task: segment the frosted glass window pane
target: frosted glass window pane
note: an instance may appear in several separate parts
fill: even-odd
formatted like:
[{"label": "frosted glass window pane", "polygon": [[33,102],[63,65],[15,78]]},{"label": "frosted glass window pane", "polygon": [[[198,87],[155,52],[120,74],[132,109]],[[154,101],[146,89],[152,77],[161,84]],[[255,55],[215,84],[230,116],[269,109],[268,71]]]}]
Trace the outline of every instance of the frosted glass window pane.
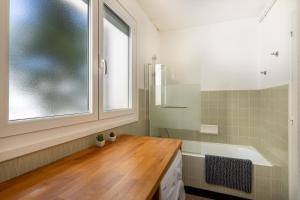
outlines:
[{"label": "frosted glass window pane", "polygon": [[87,0],[10,0],[9,65],[9,120],[15,120],[84,113],[89,112],[89,89],[88,42],[89,22],[88,13],[89,8]]},{"label": "frosted glass window pane", "polygon": [[110,16],[111,18],[105,17],[103,21],[104,25],[103,39],[104,45],[104,57],[106,64],[107,68],[106,72],[104,76],[104,111],[118,110],[123,109],[127,109],[131,107],[130,96],[130,78],[129,51],[129,26],[119,19],[110,9],[108,13],[106,9],[106,16]]}]

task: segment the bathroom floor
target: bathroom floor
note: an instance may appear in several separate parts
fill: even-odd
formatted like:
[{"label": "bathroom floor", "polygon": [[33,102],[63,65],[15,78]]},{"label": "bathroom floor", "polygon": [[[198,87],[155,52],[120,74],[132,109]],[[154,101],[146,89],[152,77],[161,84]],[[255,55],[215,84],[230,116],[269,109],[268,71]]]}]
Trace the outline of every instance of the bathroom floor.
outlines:
[{"label": "bathroom floor", "polygon": [[186,194],[186,200],[213,200],[211,199],[210,199],[203,197],[193,195],[189,194]]}]

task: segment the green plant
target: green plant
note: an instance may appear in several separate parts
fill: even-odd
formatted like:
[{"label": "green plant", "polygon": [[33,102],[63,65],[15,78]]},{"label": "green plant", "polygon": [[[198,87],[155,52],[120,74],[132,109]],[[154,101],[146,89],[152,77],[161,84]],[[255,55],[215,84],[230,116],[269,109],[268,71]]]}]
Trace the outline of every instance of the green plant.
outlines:
[{"label": "green plant", "polygon": [[99,134],[100,135],[97,135],[96,139],[98,139],[96,140],[100,142],[104,141],[104,135],[103,134]]},{"label": "green plant", "polygon": [[115,137],[115,133],[113,132],[112,132],[108,135],[111,137]]}]

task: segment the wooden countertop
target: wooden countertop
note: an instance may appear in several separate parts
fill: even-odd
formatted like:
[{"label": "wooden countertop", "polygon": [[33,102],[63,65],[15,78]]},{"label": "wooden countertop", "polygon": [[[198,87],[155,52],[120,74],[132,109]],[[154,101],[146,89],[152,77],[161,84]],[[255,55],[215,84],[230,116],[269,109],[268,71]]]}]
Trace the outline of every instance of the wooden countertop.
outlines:
[{"label": "wooden countertop", "polygon": [[0,184],[0,199],[45,200],[77,200],[93,199],[110,200],[141,200],[152,199],[159,186],[161,179],[181,145],[181,141],[173,139],[165,139],[149,137],[123,135],[119,137],[115,143],[108,143],[104,148],[93,147],[67,157],[54,163],[41,168],[6,182]]}]

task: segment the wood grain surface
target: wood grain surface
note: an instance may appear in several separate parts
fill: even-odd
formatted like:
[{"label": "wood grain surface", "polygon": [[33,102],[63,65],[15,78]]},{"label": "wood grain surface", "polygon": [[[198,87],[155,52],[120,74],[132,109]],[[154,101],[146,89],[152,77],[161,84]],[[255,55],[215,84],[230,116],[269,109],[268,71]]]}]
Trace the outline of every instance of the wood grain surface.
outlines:
[{"label": "wood grain surface", "polygon": [[181,146],[181,140],[124,135],[118,138],[116,142],[107,144],[104,148],[93,147],[67,157],[54,163],[41,168],[6,182],[0,184],[0,199],[45,200],[77,200],[95,199],[104,200],[144,200],[151,199],[157,191],[161,179],[171,163],[177,151]]}]

